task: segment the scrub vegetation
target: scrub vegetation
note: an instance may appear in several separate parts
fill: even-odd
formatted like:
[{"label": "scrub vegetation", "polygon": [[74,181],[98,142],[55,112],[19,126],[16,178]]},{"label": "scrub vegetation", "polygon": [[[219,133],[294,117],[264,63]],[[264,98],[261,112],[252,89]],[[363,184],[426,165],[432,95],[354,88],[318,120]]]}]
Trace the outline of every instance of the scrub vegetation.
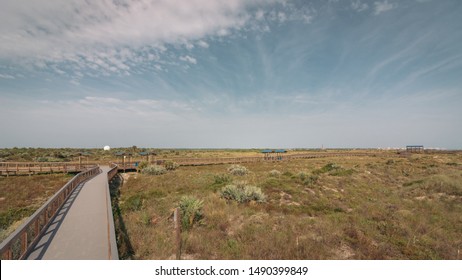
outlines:
[{"label": "scrub vegetation", "polygon": [[0,241],[3,240],[10,234],[28,217],[32,214],[49,198],[53,195],[71,179],[73,175],[57,174],[49,174],[45,175],[0,177]]},{"label": "scrub vegetation", "polygon": [[173,208],[180,206],[186,217],[182,222],[187,239],[183,244],[181,257],[185,259],[462,259],[462,153],[454,154],[417,154],[406,157],[334,157],[242,164],[238,169],[246,170],[245,174],[233,175],[234,166],[228,165],[194,166],[183,166],[159,176],[140,173],[122,174],[126,178],[119,190],[120,216],[123,221],[130,247],[130,254],[120,253],[130,259],[175,259],[175,252],[172,215]]}]

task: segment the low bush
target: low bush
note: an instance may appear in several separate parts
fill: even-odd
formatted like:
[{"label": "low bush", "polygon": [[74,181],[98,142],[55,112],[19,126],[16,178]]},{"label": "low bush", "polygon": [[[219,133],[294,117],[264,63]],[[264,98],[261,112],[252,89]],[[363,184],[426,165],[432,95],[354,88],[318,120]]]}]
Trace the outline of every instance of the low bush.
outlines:
[{"label": "low bush", "polygon": [[138,169],[141,170],[149,166],[149,162],[147,161],[143,161],[138,164]]},{"label": "low bush", "polygon": [[260,188],[242,183],[236,184],[231,184],[224,187],[221,191],[221,197],[228,200],[234,200],[240,203],[244,203],[252,201],[261,202],[266,202],[266,197]]},{"label": "low bush", "polygon": [[179,164],[173,161],[169,161],[171,160],[165,162],[164,166],[166,170],[176,170],[179,166]]},{"label": "low bush", "polygon": [[167,170],[162,166],[158,165],[149,165],[141,170],[141,173],[151,175],[160,175],[165,174]]},{"label": "low bush", "polygon": [[187,230],[192,229],[193,225],[200,221],[204,216],[202,211],[203,205],[203,201],[190,196],[183,196],[179,202],[179,206],[181,215],[181,219],[182,229]]},{"label": "low bush", "polygon": [[311,175],[307,173],[303,172],[299,172],[299,173],[293,176],[292,178],[298,179],[302,184],[306,186],[313,185],[318,181],[318,175]]},{"label": "low bush", "polygon": [[219,174],[214,176],[214,184],[218,184],[217,185],[229,183],[233,180],[232,179],[228,174]]},{"label": "low bush", "polygon": [[233,175],[239,176],[243,176],[249,173],[248,169],[245,167],[240,165],[234,164],[228,168],[228,172]]},{"label": "low bush", "polygon": [[315,174],[320,174],[329,172],[340,169],[342,168],[338,165],[334,163],[329,163],[327,164],[321,168],[314,171],[312,172]]}]

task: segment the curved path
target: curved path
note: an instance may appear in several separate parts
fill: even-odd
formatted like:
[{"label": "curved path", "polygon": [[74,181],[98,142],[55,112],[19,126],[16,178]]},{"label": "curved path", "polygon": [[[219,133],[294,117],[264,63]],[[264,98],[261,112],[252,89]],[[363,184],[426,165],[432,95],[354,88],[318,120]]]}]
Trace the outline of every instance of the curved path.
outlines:
[{"label": "curved path", "polygon": [[118,259],[118,255],[114,231],[114,226],[111,205],[107,173],[110,168],[106,166],[101,167],[102,172],[98,175],[78,186],[70,196],[35,247],[32,250],[27,259],[72,260],[84,259],[85,260],[97,260]]}]

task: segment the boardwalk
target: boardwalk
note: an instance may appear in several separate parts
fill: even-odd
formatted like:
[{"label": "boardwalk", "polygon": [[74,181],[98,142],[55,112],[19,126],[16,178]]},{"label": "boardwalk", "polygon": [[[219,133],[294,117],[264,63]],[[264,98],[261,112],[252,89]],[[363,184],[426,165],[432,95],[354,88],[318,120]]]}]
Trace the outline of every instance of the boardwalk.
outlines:
[{"label": "boardwalk", "polygon": [[46,163],[38,162],[0,162],[0,175],[7,175],[5,176],[14,175],[28,175],[48,173],[75,173],[83,171],[98,166],[94,163],[90,163],[68,162],[44,162]]},{"label": "boardwalk", "polygon": [[102,172],[95,177],[77,187],[71,195],[38,243],[29,255],[27,259],[72,260],[84,259],[87,260],[97,260],[118,259],[117,249],[116,245],[108,184],[107,173],[110,167],[101,167]]}]

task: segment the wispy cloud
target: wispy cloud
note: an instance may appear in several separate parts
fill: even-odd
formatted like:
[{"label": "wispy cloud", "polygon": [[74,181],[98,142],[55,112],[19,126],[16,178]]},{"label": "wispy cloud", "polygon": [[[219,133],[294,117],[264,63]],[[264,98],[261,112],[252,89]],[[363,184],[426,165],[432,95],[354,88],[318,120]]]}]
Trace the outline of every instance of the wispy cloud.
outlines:
[{"label": "wispy cloud", "polygon": [[388,11],[393,9],[397,7],[397,4],[387,2],[389,1],[387,0],[383,1],[380,1],[374,2],[375,7],[374,8],[374,14],[377,15]]},{"label": "wispy cloud", "polygon": [[182,62],[183,61],[193,64],[196,64],[197,62],[198,61],[194,58],[188,55],[184,56],[180,56],[179,58]]},{"label": "wispy cloud", "polygon": [[[232,34],[256,25],[266,25],[268,21],[300,20],[307,22],[312,20],[312,10],[298,9],[291,3],[273,6],[280,0],[265,1],[261,0],[219,0],[215,1],[201,0],[182,1],[178,0],[105,1],[99,2],[74,0],[70,1],[57,1],[39,0],[32,3],[25,0],[3,3],[0,16],[0,60],[18,65],[43,69],[53,64],[53,69],[70,72],[82,69],[90,69],[90,75],[126,75],[131,72],[132,66],[143,64],[147,71],[153,70],[155,66],[170,63],[165,59],[173,57],[164,55],[171,45],[180,46],[191,51],[195,45],[205,48],[209,47],[207,40]],[[255,16],[254,9],[274,9],[275,17]]]},{"label": "wispy cloud", "polygon": [[210,45],[206,42],[202,40],[199,40],[197,43],[197,45],[201,46],[199,47],[208,48],[209,46]]},{"label": "wispy cloud", "polygon": [[5,79],[15,79],[15,77],[11,75],[5,74],[0,74],[0,78]]},{"label": "wispy cloud", "polygon": [[364,3],[359,0],[355,1],[354,0],[351,4],[351,8],[356,11],[359,12],[361,12],[366,10],[370,7],[369,6],[367,3]]}]

